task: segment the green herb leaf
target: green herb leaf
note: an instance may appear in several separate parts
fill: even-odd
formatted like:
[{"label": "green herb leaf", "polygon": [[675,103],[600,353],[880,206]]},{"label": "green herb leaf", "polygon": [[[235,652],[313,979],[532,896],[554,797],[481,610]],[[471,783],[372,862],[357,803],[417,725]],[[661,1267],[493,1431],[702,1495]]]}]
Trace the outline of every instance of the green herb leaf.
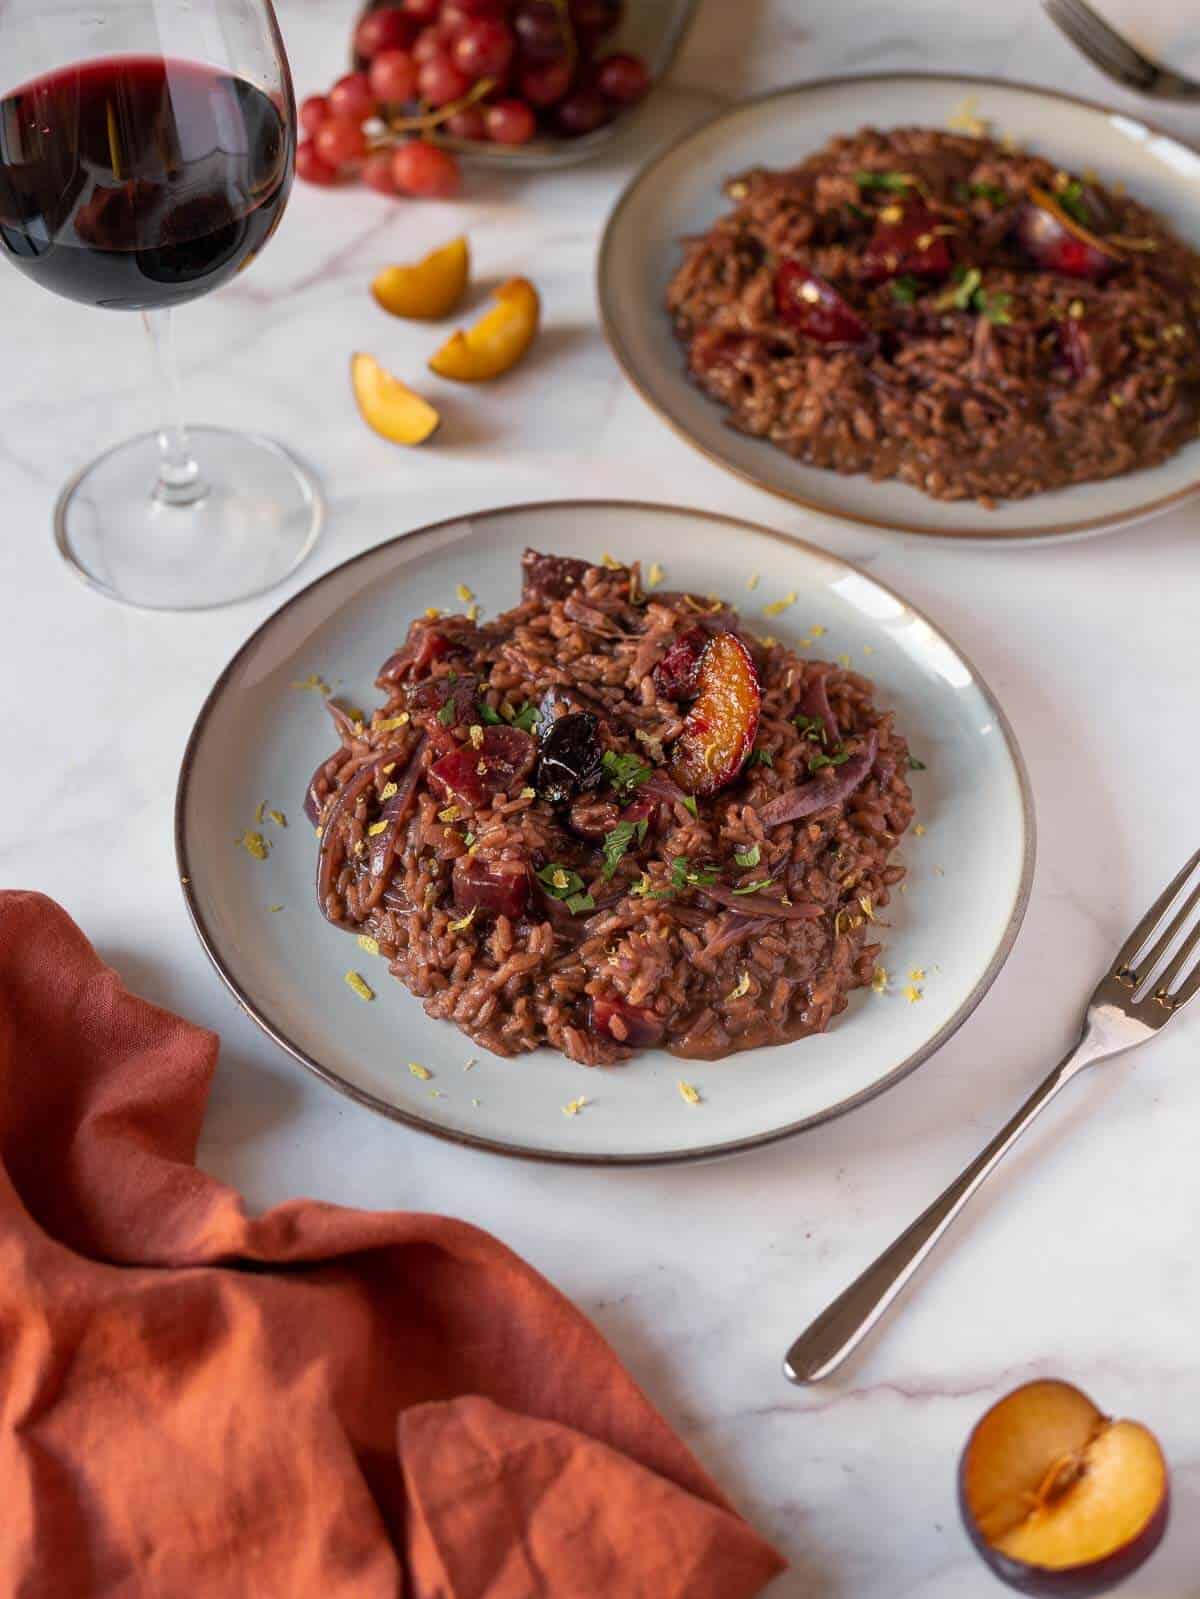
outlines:
[{"label": "green herb leaf", "polygon": [[974,296],[973,303],[976,310],[993,324],[1006,325],[1011,324],[1012,318],[1010,310],[1012,295],[1003,291],[996,291],[992,293],[979,289]]},{"label": "green herb leaf", "polygon": [[595,901],[593,896],[589,894],[573,894],[566,901],[567,908],[575,915],[595,910]]},{"label": "green herb leaf", "polygon": [[636,836],[639,840],[644,839],[648,825],[647,819],[635,822],[629,820],[621,821],[605,836],[602,846],[602,854],[604,862],[602,873],[605,880],[611,880],[615,873],[618,865]]},{"label": "green herb leaf", "polygon": [[810,716],[800,713],[793,718],[795,724],[806,739],[818,741],[822,743],[826,743],[826,730],[823,721],[818,717]]},{"label": "green herb leaf", "polygon": [[907,760],[908,769],[912,771],[922,771],[927,770],[927,764],[909,753]]},{"label": "green herb leaf", "polygon": [[969,197],[986,199],[997,204],[1006,204],[1009,198],[1007,190],[1001,186],[984,182],[985,183],[972,183],[966,186]]},{"label": "green herb leaf", "polygon": [[489,725],[501,724],[503,719],[487,702],[479,701],[477,705],[478,714],[482,722]]},{"label": "green herb leaf", "polygon": [[685,795],[682,800],[683,805],[687,809],[694,819],[698,819],[698,806],[695,797],[690,795]]},{"label": "green herb leaf", "polygon": [[752,751],[747,763],[748,766],[759,764],[770,767],[774,767],[774,752],[765,748],[760,748]]},{"label": "green herb leaf", "polygon": [[975,267],[968,268],[960,264],[954,269],[952,285],[942,292],[934,302],[935,309],[943,310],[954,308],[961,310],[969,310],[972,297],[982,281],[982,272]]},{"label": "green herb leaf", "polygon": [[882,190],[890,192],[906,192],[913,182],[910,175],[898,172],[879,172],[857,171],[854,175],[855,181],[861,190]]},{"label": "green herb leaf", "polygon": [[1074,220],[1084,226],[1089,226],[1091,221],[1083,199],[1083,185],[1080,179],[1073,178],[1063,188],[1056,190],[1055,196],[1062,209]]},{"label": "green herb leaf", "polygon": [[559,863],[551,862],[542,867],[536,874],[539,881],[551,897],[560,900],[567,900],[571,897],[580,894],[584,887],[583,879],[579,874]]},{"label": "green herb leaf", "polygon": [[672,866],[672,886],[680,890],[688,886],[707,886],[717,881],[720,874],[718,869],[703,867],[693,868],[687,856],[679,856],[674,858]]},{"label": "green herb leaf", "polygon": [[750,868],[759,864],[761,857],[761,846],[756,842],[748,849],[735,852],[734,859],[737,865],[746,868]]},{"label": "green herb leaf", "polygon": [[808,769],[811,774],[827,767],[838,767],[845,764],[850,758],[850,751],[840,750],[832,756],[821,753],[815,754],[809,758]]},{"label": "green herb leaf", "polygon": [[733,889],[732,892],[736,895],[747,895],[758,891],[766,887],[771,886],[771,879],[768,878],[755,881],[749,884]]},{"label": "green herb leaf", "polygon": [[469,831],[464,834],[464,841],[468,847],[472,846],[476,840],[476,836],[473,832]]},{"label": "green herb leaf", "polygon": [[921,290],[921,284],[915,277],[905,274],[892,280],[890,288],[893,299],[898,303],[907,305],[914,303]]},{"label": "green herb leaf", "polygon": [[604,752],[602,759],[602,769],[620,798],[625,798],[652,775],[652,768],[641,760],[639,756],[631,753],[623,754],[610,750]]},{"label": "green herb leaf", "polygon": [[444,703],[437,713],[437,722],[446,728],[454,723],[456,714],[454,700],[451,698]]},{"label": "green herb leaf", "polygon": [[538,711],[536,706],[527,702],[514,717],[511,725],[529,734],[534,732],[538,719]]}]

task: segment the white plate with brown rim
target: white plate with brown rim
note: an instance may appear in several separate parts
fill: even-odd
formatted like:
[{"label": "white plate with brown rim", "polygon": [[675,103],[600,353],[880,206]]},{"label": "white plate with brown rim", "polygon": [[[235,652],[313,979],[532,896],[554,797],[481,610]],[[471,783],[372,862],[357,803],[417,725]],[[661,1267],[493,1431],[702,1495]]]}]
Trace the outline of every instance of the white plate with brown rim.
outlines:
[{"label": "white plate with brown rim", "polygon": [[984,78],[916,73],[817,80],[738,103],[687,134],[643,169],[621,195],[606,226],[598,261],[598,296],[607,338],[624,373],[660,418],[716,463],[759,487],[816,512],[860,525],[957,539],[1038,542],[1110,531],[1174,506],[1200,490],[1200,441],[1192,442],[1160,466],[1003,503],[991,511],[973,502],[938,501],[905,484],[823,470],[792,459],[781,449],[729,427],[725,411],[687,378],[684,349],[675,337],[665,305],[666,289],[681,260],[681,240],[702,233],[730,207],[722,186],[731,175],[757,165],[784,167],[817,150],[831,138],[868,125],[882,130],[907,124],[944,128],[966,105],[993,130],[1073,171],[1094,171],[1104,185],[1120,184],[1170,222],[1185,241],[1200,248],[1200,154],[1140,119],[1053,91]]},{"label": "white plate with brown rim", "polygon": [[[175,806],[178,864],[186,901],[201,942],[237,1001],[285,1050],[329,1084],[387,1117],[464,1144],[533,1159],[619,1164],[684,1161],[759,1146],[841,1114],[902,1079],[960,1027],[997,975],[1016,936],[1028,898],[1034,859],[1034,813],[1022,760],[1000,706],[959,649],[901,597],[832,555],[766,529],[697,510],[619,502],[529,505],[456,518],[379,545],[326,574],[284,605],[254,633],[223,672],[201,712],[185,753]],[[910,875],[888,910],[883,960],[892,976],[885,991],[859,990],[828,1033],[714,1062],[684,1061],[654,1050],[619,1068],[588,1070],[547,1049],[504,1060],[480,1050],[450,1024],[428,1018],[415,997],[319,913],[315,895],[316,843],[300,809],[309,774],[336,743],[319,694],[299,686],[319,678],[361,706],[377,703],[374,675],[414,617],[429,607],[451,608],[464,577],[487,615],[511,607],[520,595],[520,553],[527,546],[572,556],[662,563],[669,586],[722,595],[741,607],[746,625],[831,657],[845,656],[876,680],[878,703],[891,709],[926,769],[912,775],[922,835],[909,832],[900,855]],[[256,859],[236,841],[259,826],[271,844],[267,859]],[[348,970],[362,973],[377,997],[365,1003],[344,980]],[[766,621],[762,608],[794,594],[796,599]],[[699,1105],[683,1098],[681,1079],[699,1090]],[[588,1102],[573,1116],[563,1108],[582,1097]]]}]

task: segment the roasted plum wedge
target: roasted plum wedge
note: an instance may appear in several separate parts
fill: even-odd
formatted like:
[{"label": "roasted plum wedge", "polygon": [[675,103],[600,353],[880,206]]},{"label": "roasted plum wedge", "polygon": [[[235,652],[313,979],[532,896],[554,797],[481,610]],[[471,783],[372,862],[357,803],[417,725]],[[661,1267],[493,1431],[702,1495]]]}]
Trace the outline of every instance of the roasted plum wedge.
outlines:
[{"label": "roasted plum wedge", "polygon": [[708,641],[701,655],[696,680],[696,695],[672,754],[671,774],[684,792],[694,796],[710,796],[731,783],[741,771],[753,747],[759,724],[762,696],[757,669],[746,646],[734,632],[723,632]]}]

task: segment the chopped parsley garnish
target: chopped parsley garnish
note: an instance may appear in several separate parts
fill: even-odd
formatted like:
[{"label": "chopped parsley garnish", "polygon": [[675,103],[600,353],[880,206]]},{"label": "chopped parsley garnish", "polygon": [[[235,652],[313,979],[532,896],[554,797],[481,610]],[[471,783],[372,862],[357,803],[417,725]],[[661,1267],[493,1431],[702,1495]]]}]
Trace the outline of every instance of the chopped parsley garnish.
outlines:
[{"label": "chopped parsley garnish", "polygon": [[602,759],[602,769],[620,798],[627,798],[633,789],[645,782],[652,774],[652,768],[634,754],[621,754],[610,750],[604,752]]},{"label": "chopped parsley garnish", "polygon": [[799,713],[793,719],[796,726],[805,738],[813,741],[826,742],[826,730],[823,722],[820,718]]},{"label": "chopped parsley garnish", "polygon": [[954,186],[954,197],[960,201],[976,198],[986,199],[996,204],[1005,204],[1010,199],[1007,190],[998,185],[985,182],[973,182],[971,183],[959,183]]},{"label": "chopped parsley garnish", "polygon": [[687,809],[694,819],[698,819],[698,806],[695,797],[690,795],[684,795],[682,801],[683,805]]},{"label": "chopped parsley garnish", "polygon": [[748,766],[759,764],[770,767],[774,767],[774,752],[765,748],[759,748],[752,751],[747,762]]},{"label": "chopped parsley garnish", "polygon": [[527,702],[514,717],[512,725],[518,729],[527,733],[533,733],[538,720],[538,711],[536,706]]},{"label": "chopped parsley garnish", "polygon": [[906,274],[893,279],[890,286],[893,299],[898,303],[908,305],[913,304],[921,290],[921,284],[915,277]]},{"label": "chopped parsley garnish", "polygon": [[595,910],[595,899],[589,894],[573,894],[566,901],[567,908],[575,915]]},{"label": "chopped parsley garnish", "polygon": [[477,710],[481,721],[486,724],[491,725],[501,724],[503,719],[492,707],[485,702],[481,701],[477,703]]},{"label": "chopped parsley garnish", "polygon": [[850,751],[840,750],[832,756],[817,752],[808,759],[808,769],[811,774],[827,767],[838,767],[844,765],[850,758]]},{"label": "chopped parsley garnish", "polygon": [[1081,179],[1073,178],[1056,190],[1056,197],[1062,209],[1074,220],[1084,226],[1089,226],[1091,220],[1083,198],[1084,191]]},{"label": "chopped parsley garnish", "polygon": [[672,887],[680,891],[690,885],[704,887],[716,882],[720,874],[716,868],[692,867],[687,856],[679,856],[674,858],[672,866]]},{"label": "chopped parsley garnish", "polygon": [[747,895],[758,891],[764,888],[771,886],[771,878],[765,878],[731,890],[736,895]]},{"label": "chopped parsley garnish", "polygon": [[748,849],[735,852],[734,859],[737,865],[746,868],[750,868],[759,864],[761,857],[761,846],[756,842]]},{"label": "chopped parsley garnish", "polygon": [[993,324],[1011,324],[1012,318],[1010,309],[1012,297],[1009,293],[1002,291],[989,292],[979,289],[975,294],[973,303],[976,310]]},{"label": "chopped parsley garnish", "polygon": [[448,727],[455,721],[456,715],[454,702],[452,698],[444,703],[437,713],[437,722],[444,727]]},{"label": "chopped parsley garnish", "polygon": [[602,846],[603,866],[602,875],[606,881],[613,877],[621,860],[636,836],[639,842],[645,838],[648,826],[647,818],[636,822],[627,820],[620,822],[605,836]]},{"label": "chopped parsley garnish", "polygon": [[560,900],[568,900],[572,897],[581,895],[585,883],[579,874],[559,863],[551,862],[542,867],[536,874],[539,881],[551,897]]},{"label": "chopped parsley garnish", "polygon": [[881,190],[900,193],[905,192],[912,185],[913,179],[909,174],[898,172],[879,172],[859,171],[854,174],[855,181],[861,190]]},{"label": "chopped parsley garnish", "polygon": [[911,754],[909,754],[907,760],[908,769],[912,771],[922,771],[927,770],[927,764]]}]

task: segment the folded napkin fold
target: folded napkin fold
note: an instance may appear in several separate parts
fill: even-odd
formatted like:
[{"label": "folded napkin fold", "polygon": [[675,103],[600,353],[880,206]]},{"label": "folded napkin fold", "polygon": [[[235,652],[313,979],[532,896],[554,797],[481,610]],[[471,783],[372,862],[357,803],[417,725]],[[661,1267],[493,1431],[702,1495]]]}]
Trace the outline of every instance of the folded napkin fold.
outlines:
[{"label": "folded napkin fold", "polygon": [[594,1327],[544,1279],[485,1232],[428,1214],[368,1213],[302,1200],[250,1218],[239,1195],[195,1168],[195,1150],[218,1048],[216,1037],[128,993],[59,906],[35,893],[0,892],[0,1595],[34,1599],[275,1599],[601,1599],[737,1599],[759,1592],[783,1562],[739,1517],[618,1363]]}]

